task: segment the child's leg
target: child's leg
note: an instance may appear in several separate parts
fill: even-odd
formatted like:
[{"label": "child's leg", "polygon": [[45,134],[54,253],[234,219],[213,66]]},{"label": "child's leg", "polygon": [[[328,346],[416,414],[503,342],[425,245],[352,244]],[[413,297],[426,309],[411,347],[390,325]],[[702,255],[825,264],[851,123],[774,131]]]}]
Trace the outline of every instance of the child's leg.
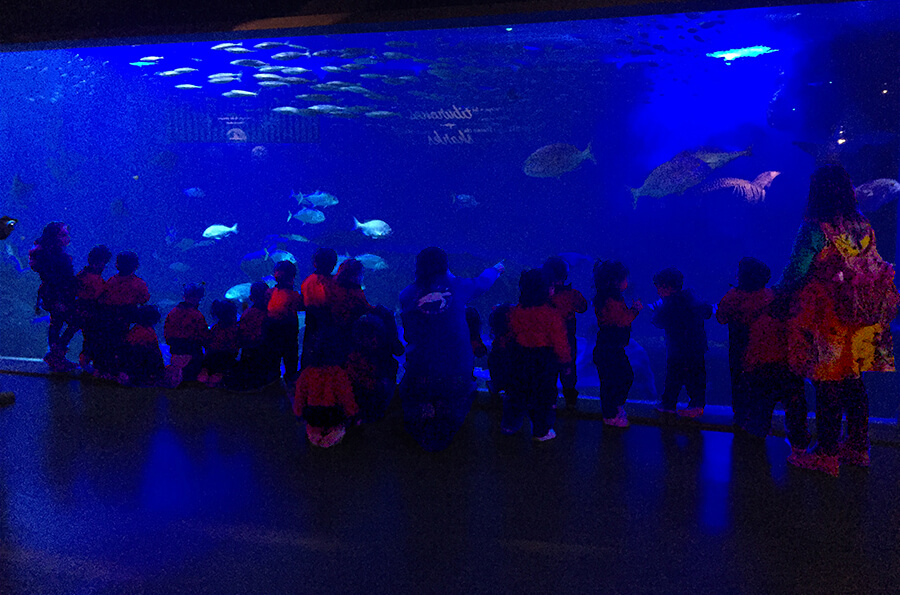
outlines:
[{"label": "child's leg", "polygon": [[[619,370],[621,363],[616,349],[595,348],[593,355],[594,363],[597,368],[600,381],[600,398],[603,417],[608,419],[616,417],[618,413],[619,386],[621,382]],[[623,357],[625,350],[621,350]]]},{"label": "child's leg", "polygon": [[577,341],[574,332],[568,334],[568,340],[571,356],[571,361],[563,365],[560,370],[559,376],[564,396],[567,404],[574,406],[577,401],[578,393],[576,389],[577,378],[576,365]]},{"label": "child's leg", "polygon": [[679,358],[675,358],[670,355],[667,359],[666,374],[664,391],[661,397],[661,409],[668,411],[675,411],[678,399],[681,389],[685,384],[685,367]]},{"label": "child's leg", "polygon": [[629,359],[623,348],[620,353],[619,365],[618,394],[616,400],[616,405],[617,409],[625,404],[629,393],[634,381],[635,375]]},{"label": "child's leg", "polygon": [[840,383],[836,381],[818,381],[816,385],[816,409],[817,453],[832,456],[837,454],[838,441],[840,437],[842,413],[840,387]]},{"label": "child's leg", "polygon": [[807,449],[811,441],[807,423],[808,407],[805,392],[804,379],[785,368],[780,378],[782,400],[785,408],[785,423],[787,435],[792,448]]},{"label": "child's leg", "polygon": [[[743,376],[742,389],[748,401],[745,405],[746,409],[742,417],[741,426],[749,433],[760,438],[766,438],[771,428],[771,421],[779,389],[778,384],[779,378],[769,371],[762,371],[744,372]],[[736,411],[735,416],[736,424],[738,419],[738,414]]]},{"label": "child's leg", "polygon": [[522,425],[526,407],[526,395],[521,392],[514,390],[508,390],[503,393],[502,401],[501,432],[505,434],[513,434],[519,431]]},{"label": "child's leg", "polygon": [[285,377],[288,381],[295,381],[299,372],[299,329],[295,329],[287,328],[285,335],[284,353]]},{"label": "child's leg", "polygon": [[685,370],[685,375],[684,379],[686,391],[690,399],[688,408],[701,408],[705,407],[706,401],[707,375],[705,361],[705,355],[701,355],[690,358]]},{"label": "child's leg", "polygon": [[842,406],[846,413],[848,438],[847,447],[857,451],[868,451],[869,447],[868,428],[868,396],[862,378],[851,378],[841,382]]},{"label": "child's leg", "polygon": [[532,437],[542,437],[547,435],[553,428],[556,418],[556,404],[558,397],[556,382],[558,375],[559,367],[553,354],[547,351],[534,360],[534,385],[535,389],[529,404],[529,416],[532,422]]}]

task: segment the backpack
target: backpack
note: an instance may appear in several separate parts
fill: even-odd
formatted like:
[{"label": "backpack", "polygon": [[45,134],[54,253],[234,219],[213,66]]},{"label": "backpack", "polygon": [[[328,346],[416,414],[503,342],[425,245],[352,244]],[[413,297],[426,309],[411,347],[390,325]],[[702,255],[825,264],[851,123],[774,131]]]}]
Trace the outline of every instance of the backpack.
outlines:
[{"label": "backpack", "polygon": [[[897,316],[900,294],[894,282],[895,272],[894,266],[885,261],[877,251],[874,233],[870,226],[864,225],[854,231],[844,219],[834,224],[823,222],[819,225],[826,238],[826,246],[817,256],[816,268],[819,279],[828,286],[835,302],[835,312],[841,321],[853,326],[869,326],[881,323],[888,324]],[[859,240],[860,234],[853,231],[864,232]]]}]

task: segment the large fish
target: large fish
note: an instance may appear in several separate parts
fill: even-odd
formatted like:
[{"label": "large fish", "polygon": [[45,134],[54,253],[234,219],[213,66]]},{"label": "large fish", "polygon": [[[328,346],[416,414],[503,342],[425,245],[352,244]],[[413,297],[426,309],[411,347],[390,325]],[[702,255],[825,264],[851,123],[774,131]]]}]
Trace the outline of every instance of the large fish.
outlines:
[{"label": "large fish", "polygon": [[572,145],[564,144],[553,144],[545,146],[537,150],[526,159],[523,168],[525,174],[532,177],[558,177],[564,173],[574,170],[585,160],[589,159],[595,163],[597,162],[591,152],[591,143],[588,143],[587,148],[582,152]]},{"label": "large fish", "polygon": [[726,164],[737,157],[751,154],[749,147],[746,151],[728,152],[723,152],[706,149],[700,149],[692,151],[683,151],[664,163],[655,168],[648,176],[640,188],[631,189],[635,209],[639,197],[646,196],[659,198],[674,194],[681,194],[706,179],[713,170]]},{"label": "large fish", "polygon": [[883,178],[867,182],[856,188],[856,196],[861,210],[865,213],[870,213],[895,200],[900,196],[900,183],[896,180]]},{"label": "large fish", "polygon": [[772,182],[781,172],[775,171],[765,171],[751,181],[735,178],[717,178],[703,183],[699,188],[700,192],[709,193],[721,190],[730,190],[731,193],[749,203],[759,203],[765,201],[766,190]]}]

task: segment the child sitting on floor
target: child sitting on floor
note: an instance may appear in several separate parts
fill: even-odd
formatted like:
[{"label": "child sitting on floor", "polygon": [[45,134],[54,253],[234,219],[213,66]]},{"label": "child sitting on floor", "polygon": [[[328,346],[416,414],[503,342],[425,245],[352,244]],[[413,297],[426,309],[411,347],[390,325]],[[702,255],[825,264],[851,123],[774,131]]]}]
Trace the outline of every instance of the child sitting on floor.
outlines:
[{"label": "child sitting on floor", "polygon": [[239,350],[238,337],[237,309],[234,303],[229,300],[215,300],[211,307],[211,315],[217,319],[217,323],[210,329],[203,366],[198,375],[198,381],[206,384],[210,387],[216,387],[222,382],[223,378],[234,370]]}]

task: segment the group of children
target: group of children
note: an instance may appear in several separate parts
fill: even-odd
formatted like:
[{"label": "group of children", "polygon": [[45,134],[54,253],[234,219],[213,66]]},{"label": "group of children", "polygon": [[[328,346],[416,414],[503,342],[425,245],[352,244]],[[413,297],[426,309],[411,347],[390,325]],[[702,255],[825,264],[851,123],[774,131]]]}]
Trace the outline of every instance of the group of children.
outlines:
[{"label": "group of children", "polygon": [[[150,305],[147,284],[135,274],[139,263],[133,251],[116,255],[116,274],[104,280],[103,273],[112,255],[104,245],[91,249],[86,267],[75,276],[71,258],[64,250],[70,239],[64,223],[49,223],[30,254],[32,268],[42,276],[37,305],[50,312],[48,363],[54,371],[75,368],[65,357],[67,344],[79,328],[84,336],[80,364],[85,371],[126,384],[176,386],[184,381],[240,389],[258,388],[278,379],[283,361],[285,381],[294,390],[294,414],[306,420],[309,441],[325,447],[339,442],[349,426],[382,417],[396,386],[397,357],[403,353],[392,311],[369,304],[360,285],[363,265],[351,258],[332,274],[338,260],[334,249],[318,249],[313,259],[314,272],[295,290],[296,265],[282,260],[274,267],[275,288],[258,281],[250,287],[250,305],[240,315],[231,300],[215,300],[210,310],[216,322],[211,328],[199,308],[205,292],[202,283],[184,286],[184,299],[167,314],[163,334],[173,362],[166,369],[154,327],[162,319],[157,308]],[[792,372],[787,359],[787,307],[767,285],[771,273],[764,263],[748,257],[739,262],[737,286],[727,292],[716,310],[683,287],[683,275],[674,267],[657,272],[653,280],[661,300],[647,307],[652,310],[652,323],[666,332],[667,372],[659,412],[674,414],[681,387],[685,387],[691,402],[677,413],[688,418],[701,415],[705,406],[707,341],[704,323],[716,312],[717,321],[728,325],[735,425],[758,437],[767,435],[775,402],[784,400],[790,443],[798,450],[809,446],[803,379]],[[577,407],[575,314],[587,312],[588,300],[567,282],[568,266],[562,258],[550,257],[541,268],[521,273],[519,304],[495,306],[489,319],[493,342],[489,353],[481,339],[478,312],[467,312],[475,355],[488,355],[491,393],[502,396],[501,433],[515,434],[529,416],[536,440],[553,439],[558,379],[568,408]],[[628,286],[628,269],[619,261],[599,261],[594,268],[595,295],[593,303],[599,329],[592,357],[598,371],[604,424],[616,427],[629,426],[624,404],[635,377],[626,352],[633,322],[645,307],[637,299],[629,306],[622,295]],[[298,350],[300,310],[307,314],[302,350]]]},{"label": "group of children", "polygon": [[[803,378],[792,371],[788,359],[788,309],[786,301],[766,286],[772,273],[762,261],[748,257],[739,261],[737,286],[728,291],[717,307],[699,300],[690,289],[685,289],[683,273],[672,267],[658,272],[652,279],[660,299],[647,307],[652,311],[651,323],[664,331],[667,349],[666,382],[657,411],[692,418],[702,415],[706,402],[706,353],[708,349],[705,322],[715,314],[718,321],[729,326],[729,346],[735,427],[761,438],[768,434],[776,402],[784,401],[788,437],[794,450],[804,451],[810,443]],[[567,266],[563,260],[552,256],[540,270],[525,271],[520,278],[520,303],[494,307],[489,319],[493,340],[488,360],[491,393],[502,395],[501,433],[512,434],[520,429],[525,412],[531,418],[535,440],[553,439],[558,377],[562,386],[567,408],[575,409],[578,393],[575,389],[575,314],[587,311],[587,300],[567,283]],[[628,269],[619,261],[598,261],[593,270],[596,293],[593,303],[599,329],[593,355],[599,378],[603,423],[617,428],[629,425],[624,405],[635,376],[626,352],[633,322],[645,307],[638,299],[629,306],[622,295],[628,286]],[[690,400],[686,408],[675,410],[683,386]]]}]

